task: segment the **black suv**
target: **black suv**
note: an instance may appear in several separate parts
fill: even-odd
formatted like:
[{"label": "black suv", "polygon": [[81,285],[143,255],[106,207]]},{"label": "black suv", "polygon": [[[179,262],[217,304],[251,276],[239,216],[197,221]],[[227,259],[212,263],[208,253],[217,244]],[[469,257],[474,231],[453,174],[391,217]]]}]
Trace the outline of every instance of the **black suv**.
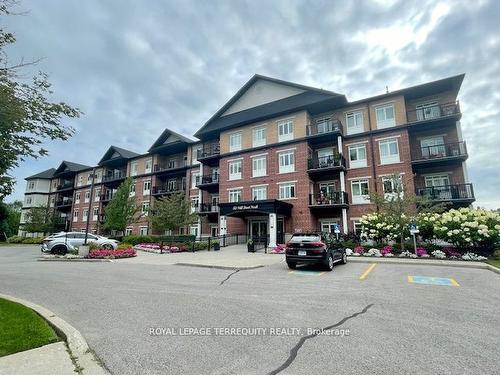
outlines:
[{"label": "black suv", "polygon": [[334,238],[334,237],[328,234],[318,233],[295,233],[291,238],[286,245],[286,260],[287,264],[290,269],[295,269],[298,263],[315,264],[319,264],[331,271],[335,263],[340,263],[345,264],[347,260],[346,252]]}]

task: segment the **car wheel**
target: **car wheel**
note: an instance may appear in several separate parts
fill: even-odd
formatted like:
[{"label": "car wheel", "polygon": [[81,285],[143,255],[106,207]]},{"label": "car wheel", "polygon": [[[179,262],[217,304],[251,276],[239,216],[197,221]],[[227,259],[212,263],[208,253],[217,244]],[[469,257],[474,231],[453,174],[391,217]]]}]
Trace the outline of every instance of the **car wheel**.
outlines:
[{"label": "car wheel", "polygon": [[326,267],[327,271],[332,271],[334,266],[333,254],[329,254],[326,261]]},{"label": "car wheel", "polygon": [[111,244],[107,243],[105,245],[104,243],[102,247],[103,249],[112,250],[113,248],[113,246]]},{"label": "car wheel", "polygon": [[291,269],[296,269],[296,263],[294,262],[287,262],[288,267]]},{"label": "car wheel", "polygon": [[51,253],[61,255],[65,255],[67,252],[67,248],[65,246],[61,245],[57,245],[52,248]]},{"label": "car wheel", "polygon": [[347,262],[347,256],[345,252],[342,254],[342,258],[341,262],[342,264],[346,264]]}]

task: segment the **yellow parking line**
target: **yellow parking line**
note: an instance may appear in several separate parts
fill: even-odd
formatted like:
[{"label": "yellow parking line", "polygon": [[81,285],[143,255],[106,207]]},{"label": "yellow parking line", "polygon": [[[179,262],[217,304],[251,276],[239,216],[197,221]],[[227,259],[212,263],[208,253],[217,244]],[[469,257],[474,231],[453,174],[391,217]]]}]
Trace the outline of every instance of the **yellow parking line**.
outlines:
[{"label": "yellow parking line", "polygon": [[373,263],[373,264],[369,266],[367,270],[360,276],[360,280],[364,280],[373,269],[376,265],[378,263]]},{"label": "yellow parking line", "polygon": [[451,278],[449,278],[449,279],[453,286],[460,286],[455,279]]},{"label": "yellow parking line", "polygon": [[407,279],[408,279],[408,283],[413,283],[413,276],[408,276]]}]

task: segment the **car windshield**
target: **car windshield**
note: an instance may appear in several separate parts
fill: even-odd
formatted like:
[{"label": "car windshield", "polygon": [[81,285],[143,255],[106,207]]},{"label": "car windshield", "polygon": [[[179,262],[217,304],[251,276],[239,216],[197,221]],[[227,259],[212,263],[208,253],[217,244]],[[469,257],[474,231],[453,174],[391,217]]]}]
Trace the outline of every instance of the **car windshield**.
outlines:
[{"label": "car windshield", "polygon": [[321,241],[321,239],[320,235],[312,234],[296,234],[298,235],[293,235],[290,241],[295,242],[316,242]]}]

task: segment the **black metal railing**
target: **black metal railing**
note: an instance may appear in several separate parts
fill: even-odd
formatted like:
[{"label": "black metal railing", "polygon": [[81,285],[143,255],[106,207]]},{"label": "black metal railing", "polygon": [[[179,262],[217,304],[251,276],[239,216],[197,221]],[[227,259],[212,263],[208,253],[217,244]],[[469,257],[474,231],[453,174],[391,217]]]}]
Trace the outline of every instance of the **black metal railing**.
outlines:
[{"label": "black metal railing", "polygon": [[107,193],[100,195],[100,200],[103,202],[107,202],[113,199],[114,194],[110,192],[108,193]]},{"label": "black metal railing", "polygon": [[213,142],[209,143],[203,145],[202,148],[197,150],[197,160],[214,156],[216,156],[220,155],[220,144],[218,140],[217,142]]},{"label": "black metal railing", "polygon": [[66,181],[57,186],[57,190],[62,190],[72,188],[74,185],[74,181]]},{"label": "black metal railing", "polygon": [[152,189],[152,194],[155,195],[170,194],[174,193],[183,192],[186,190],[186,185],[184,180],[183,182],[179,182],[163,185],[158,186],[154,186]]},{"label": "black metal railing", "polygon": [[208,184],[212,184],[219,183],[219,174],[212,174],[210,175],[197,176],[196,179],[196,186],[201,185]]},{"label": "black metal railing", "polygon": [[421,108],[417,108],[407,111],[407,116],[408,122],[415,122],[426,121],[436,119],[453,115],[460,114],[460,109],[459,102],[457,101],[455,102],[445,103],[426,106]]},{"label": "black metal railing", "polygon": [[309,196],[309,206],[322,206],[343,205],[348,205],[348,196],[347,192],[340,191],[330,192],[324,192],[320,191],[319,193],[311,194]]},{"label": "black metal railing", "polygon": [[126,175],[126,171],[124,170],[120,170],[114,172],[105,174],[102,178],[103,183],[104,182],[108,182],[123,179],[125,179]]},{"label": "black metal railing", "polygon": [[179,168],[183,168],[187,166],[187,162],[184,160],[174,160],[176,161],[172,161],[165,163],[154,164],[153,168],[153,172],[159,172],[178,169]]},{"label": "black metal railing", "polygon": [[321,169],[326,168],[345,167],[345,159],[342,155],[338,154],[333,154],[335,155],[331,155],[313,158],[308,158],[308,170]]},{"label": "black metal railing", "polygon": [[195,206],[195,211],[199,213],[206,213],[219,212],[219,207],[218,205],[205,203],[202,203]]},{"label": "black metal railing", "polygon": [[421,188],[416,188],[416,195],[421,196],[427,197],[432,200],[438,201],[459,200],[474,200],[474,194],[473,187],[471,183],[466,183],[464,184],[460,184],[437,186]]},{"label": "black metal railing", "polygon": [[307,125],[306,132],[307,136],[313,136],[325,134],[342,133],[342,125],[339,119],[331,119],[330,120],[318,122],[313,124]]},{"label": "black metal railing", "polygon": [[467,152],[466,145],[464,141],[461,142],[449,143],[438,145],[428,146],[422,147],[416,150],[413,156],[413,160],[428,160],[445,158],[452,157],[457,157],[466,156]]},{"label": "black metal railing", "polygon": [[66,199],[60,199],[55,202],[55,206],[57,207],[61,207],[68,206],[72,205],[73,201],[73,199],[72,198],[68,198]]}]

